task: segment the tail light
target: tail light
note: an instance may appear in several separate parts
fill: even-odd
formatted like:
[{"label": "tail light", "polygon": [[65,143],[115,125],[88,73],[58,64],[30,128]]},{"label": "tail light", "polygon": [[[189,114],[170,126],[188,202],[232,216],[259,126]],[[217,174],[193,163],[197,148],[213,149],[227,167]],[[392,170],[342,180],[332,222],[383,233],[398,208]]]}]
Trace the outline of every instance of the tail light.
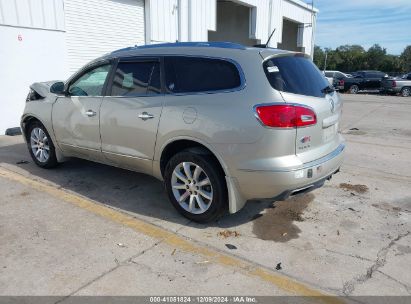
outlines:
[{"label": "tail light", "polygon": [[317,118],[315,112],[309,108],[303,106],[297,105],[259,105],[255,107],[255,111],[258,117],[262,124],[269,127],[280,128],[293,128],[304,127],[317,124]]},{"label": "tail light", "polygon": [[344,86],[345,82],[342,78],[339,82],[340,87],[341,86]]},{"label": "tail light", "polygon": [[393,88],[396,87],[396,81],[392,81],[392,86]]}]

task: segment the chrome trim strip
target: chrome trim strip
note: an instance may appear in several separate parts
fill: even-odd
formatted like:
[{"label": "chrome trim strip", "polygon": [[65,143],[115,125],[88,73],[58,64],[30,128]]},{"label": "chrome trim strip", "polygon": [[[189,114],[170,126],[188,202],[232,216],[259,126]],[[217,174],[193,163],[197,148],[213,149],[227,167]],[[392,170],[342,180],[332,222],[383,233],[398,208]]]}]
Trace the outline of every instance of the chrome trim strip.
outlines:
[{"label": "chrome trim strip", "polygon": [[296,170],[305,169],[319,165],[328,161],[338,156],[343,152],[345,148],[345,144],[343,143],[341,143],[337,148],[336,150],[335,150],[329,154],[319,159],[306,163],[304,163],[302,168]]},{"label": "chrome trim strip", "polygon": [[153,161],[152,159],[146,158],[135,156],[123,154],[107,151],[104,151],[103,149],[102,153],[105,154],[116,156],[127,158],[135,159],[138,160],[149,161]]},{"label": "chrome trim strip", "polygon": [[239,169],[240,171],[251,172],[269,172],[282,173],[293,172],[306,169],[320,165],[338,156],[343,152],[345,148],[345,144],[341,143],[334,151],[319,159],[309,162],[305,163],[301,166],[294,168],[285,168],[283,169],[281,168],[269,170],[264,170],[244,169]]},{"label": "chrome trim strip", "polygon": [[61,142],[59,142],[59,144],[65,146],[78,149],[89,151],[96,152],[101,152],[101,150],[97,149],[90,148],[78,146],[78,145],[69,144]]}]

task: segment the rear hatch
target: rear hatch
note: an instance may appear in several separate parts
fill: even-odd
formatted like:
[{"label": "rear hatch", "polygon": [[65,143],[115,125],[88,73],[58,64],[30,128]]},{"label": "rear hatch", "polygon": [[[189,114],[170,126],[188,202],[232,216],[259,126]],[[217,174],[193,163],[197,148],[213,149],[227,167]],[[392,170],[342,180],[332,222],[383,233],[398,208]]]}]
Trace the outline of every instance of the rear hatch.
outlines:
[{"label": "rear hatch", "polygon": [[301,127],[296,127],[295,152],[304,163],[318,159],[336,150],[341,142],[341,138],[338,132],[341,115],[342,105],[338,93],[330,86],[328,82],[311,60],[300,54],[286,54],[288,55],[273,56],[266,59],[263,64],[266,75],[272,87],[280,92],[284,101],[288,104],[294,104],[305,107],[312,111],[315,116],[310,118],[310,111],[301,117],[309,122],[311,118],[313,123],[308,123]]}]

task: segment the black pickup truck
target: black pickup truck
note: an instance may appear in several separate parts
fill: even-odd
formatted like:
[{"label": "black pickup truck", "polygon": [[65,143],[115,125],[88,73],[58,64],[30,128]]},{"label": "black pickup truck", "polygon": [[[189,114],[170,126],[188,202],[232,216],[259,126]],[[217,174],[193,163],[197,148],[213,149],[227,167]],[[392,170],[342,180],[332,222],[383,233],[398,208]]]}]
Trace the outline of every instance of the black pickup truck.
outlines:
[{"label": "black pickup truck", "polygon": [[347,91],[352,94],[357,94],[358,92],[363,90],[368,91],[375,91],[380,90],[381,86],[382,79],[388,75],[386,73],[379,71],[375,71],[367,70],[365,71],[358,71],[352,74],[353,77],[346,77],[343,79],[344,83],[344,90],[342,91]]}]

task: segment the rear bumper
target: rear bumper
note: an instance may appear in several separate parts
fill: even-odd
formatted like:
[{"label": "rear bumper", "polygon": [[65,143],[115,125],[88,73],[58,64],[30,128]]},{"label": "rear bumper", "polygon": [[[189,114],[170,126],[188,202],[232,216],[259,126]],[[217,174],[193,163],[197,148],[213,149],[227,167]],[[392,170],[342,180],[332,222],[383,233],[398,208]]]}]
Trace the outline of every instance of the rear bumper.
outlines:
[{"label": "rear bumper", "polygon": [[381,90],[384,92],[395,93],[399,93],[401,90],[401,88],[395,87],[396,88],[388,87],[390,88],[383,87]]},{"label": "rear bumper", "polygon": [[259,199],[280,197],[283,199],[291,195],[312,190],[322,186],[326,180],[330,178],[333,174],[337,173],[343,162],[345,146],[342,142],[335,150],[317,160],[302,164],[302,166],[276,169],[252,171],[254,170],[239,170],[238,175],[236,176],[239,186],[240,191],[245,199]]},{"label": "rear bumper", "polygon": [[287,190],[275,197],[275,200],[285,200],[292,196],[296,195],[305,194],[319,188],[323,186],[326,181],[331,179],[333,175],[338,173],[340,169],[338,168],[337,170],[328,176],[325,177],[320,180],[317,181],[301,188],[291,190]]}]

